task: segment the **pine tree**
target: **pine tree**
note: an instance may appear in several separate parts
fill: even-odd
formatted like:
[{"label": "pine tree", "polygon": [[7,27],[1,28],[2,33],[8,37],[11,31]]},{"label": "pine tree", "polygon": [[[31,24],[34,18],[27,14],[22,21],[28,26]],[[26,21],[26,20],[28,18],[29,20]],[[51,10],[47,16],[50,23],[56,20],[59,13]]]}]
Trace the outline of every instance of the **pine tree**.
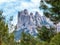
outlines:
[{"label": "pine tree", "polygon": [[2,45],[3,42],[7,42],[6,41],[7,38],[6,38],[8,35],[8,25],[5,23],[4,18],[2,15],[2,13],[4,12],[0,11],[0,45]]},{"label": "pine tree", "polygon": [[51,39],[50,44],[51,45],[60,45],[60,33],[58,33]]},{"label": "pine tree", "polygon": [[14,37],[13,33],[11,34],[8,33],[8,29],[9,31],[8,26],[8,25],[9,24],[5,23],[5,17],[2,15],[3,11],[0,11],[0,45],[14,45],[15,44],[14,41]]},{"label": "pine tree", "polygon": [[38,8],[43,9],[43,11],[44,15],[50,19],[50,20],[54,22],[54,24],[58,24],[56,23],[60,22],[60,0],[41,0],[40,5],[40,7]]},{"label": "pine tree", "polygon": [[45,41],[50,42],[51,38],[55,35],[54,28],[51,28],[49,29],[45,26],[40,27],[42,28],[38,27],[37,29],[38,33],[37,36],[38,34],[38,39],[42,40],[40,41]]},{"label": "pine tree", "polygon": [[20,44],[23,45],[36,45],[36,41],[37,42],[33,36],[28,33],[27,35],[23,30],[21,40]]}]

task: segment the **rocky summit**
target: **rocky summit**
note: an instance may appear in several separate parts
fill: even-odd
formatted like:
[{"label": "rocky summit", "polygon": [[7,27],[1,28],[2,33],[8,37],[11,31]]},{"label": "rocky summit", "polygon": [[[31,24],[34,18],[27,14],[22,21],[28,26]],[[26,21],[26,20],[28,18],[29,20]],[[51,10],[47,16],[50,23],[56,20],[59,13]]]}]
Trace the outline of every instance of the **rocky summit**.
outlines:
[{"label": "rocky summit", "polygon": [[29,13],[27,9],[23,9],[25,10],[18,12],[18,17],[17,28],[15,32],[15,39],[18,40],[19,40],[21,36],[20,36],[22,32],[23,31],[27,33],[29,33],[34,36],[36,36],[38,32],[37,32],[36,28],[39,26],[40,27],[42,27],[42,25],[48,25],[50,24],[46,21],[46,17],[44,16],[42,16],[38,13],[40,12],[35,12],[35,14],[31,13],[33,12]]}]

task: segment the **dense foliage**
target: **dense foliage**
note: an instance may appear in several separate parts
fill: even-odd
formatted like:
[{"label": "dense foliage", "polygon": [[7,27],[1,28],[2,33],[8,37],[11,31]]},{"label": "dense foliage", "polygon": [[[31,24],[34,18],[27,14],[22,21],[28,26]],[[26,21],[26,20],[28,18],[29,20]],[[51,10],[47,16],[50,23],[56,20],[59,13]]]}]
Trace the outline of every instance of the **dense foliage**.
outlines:
[{"label": "dense foliage", "polygon": [[21,45],[36,45],[37,40],[32,36],[28,33],[27,35],[25,32],[22,32],[21,43],[20,41]]},{"label": "dense foliage", "polygon": [[50,45],[60,45],[60,33],[56,34],[52,39],[51,38]]},{"label": "dense foliage", "polygon": [[38,38],[42,39],[41,40],[41,41],[45,41],[49,42],[54,35],[55,35],[54,28],[49,27],[51,28],[49,29],[45,26],[40,27],[42,28],[37,28],[38,34]]},{"label": "dense foliage", "polygon": [[5,23],[5,17],[1,14],[4,12],[0,11],[0,45],[10,45],[14,44],[14,37],[13,33],[11,34],[8,33],[8,24]]},{"label": "dense foliage", "polygon": [[0,45],[2,44],[2,41],[7,42],[5,41],[8,34],[8,27],[5,23],[3,19],[2,12],[1,10],[0,13]]},{"label": "dense foliage", "polygon": [[54,24],[58,23],[60,20],[60,0],[41,0],[40,5],[40,9],[45,10],[43,12],[45,16],[49,18],[50,20],[54,22]]}]

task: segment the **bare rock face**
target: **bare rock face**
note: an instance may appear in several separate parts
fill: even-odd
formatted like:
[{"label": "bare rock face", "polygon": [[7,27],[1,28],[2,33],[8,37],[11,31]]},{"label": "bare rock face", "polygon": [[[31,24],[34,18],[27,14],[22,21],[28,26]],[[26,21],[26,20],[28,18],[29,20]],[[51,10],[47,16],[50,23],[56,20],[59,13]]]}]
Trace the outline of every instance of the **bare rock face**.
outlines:
[{"label": "bare rock face", "polygon": [[[43,22],[43,19],[42,19],[43,17],[38,12],[35,13],[35,15],[32,12],[29,14],[27,9],[24,9],[23,11],[20,12],[18,12],[18,23],[17,23],[17,29],[15,34],[16,34],[16,38],[18,38],[23,30],[24,30],[24,32],[26,32],[26,33],[30,33],[31,35],[36,36],[37,32],[36,28],[37,26],[41,26],[42,24],[41,23]],[[20,33],[18,33],[20,31]],[[17,37],[17,35],[19,36]],[[18,40],[18,39],[15,39]],[[45,20],[45,21],[47,21]],[[20,38],[19,39],[20,39]]]},{"label": "bare rock face", "polygon": [[24,9],[24,14],[28,14],[28,10],[26,9]]},{"label": "bare rock face", "polygon": [[36,26],[40,26],[41,24],[41,20],[42,22],[41,18],[42,18],[40,14],[37,12],[35,14],[35,20]]},{"label": "bare rock face", "polygon": [[30,17],[28,13],[27,9],[24,10],[19,13],[18,14],[18,18],[17,29],[23,27],[21,26],[25,26],[28,25],[30,18]]}]

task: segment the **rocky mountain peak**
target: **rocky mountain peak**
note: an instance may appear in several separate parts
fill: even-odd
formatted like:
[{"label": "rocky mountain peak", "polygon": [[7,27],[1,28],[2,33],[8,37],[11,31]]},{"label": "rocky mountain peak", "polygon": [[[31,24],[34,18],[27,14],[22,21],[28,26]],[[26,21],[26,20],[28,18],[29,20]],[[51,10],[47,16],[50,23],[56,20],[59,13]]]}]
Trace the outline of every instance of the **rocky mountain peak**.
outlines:
[{"label": "rocky mountain peak", "polygon": [[[35,15],[32,12],[29,14],[28,10],[27,9],[24,9],[23,11],[18,12],[18,23],[17,23],[16,38],[18,38],[17,35],[19,35],[20,37],[21,33],[24,30],[24,32],[26,32],[26,33],[30,33],[31,35],[36,36],[37,33],[37,30],[36,30],[37,26],[40,26],[41,27],[43,22],[47,20],[45,19],[46,17],[43,17],[39,14],[39,12],[36,12]],[[48,24],[47,21],[46,24]],[[18,33],[20,31],[20,33]],[[20,38],[19,38],[20,39]],[[17,39],[16,40],[17,40]]]}]

